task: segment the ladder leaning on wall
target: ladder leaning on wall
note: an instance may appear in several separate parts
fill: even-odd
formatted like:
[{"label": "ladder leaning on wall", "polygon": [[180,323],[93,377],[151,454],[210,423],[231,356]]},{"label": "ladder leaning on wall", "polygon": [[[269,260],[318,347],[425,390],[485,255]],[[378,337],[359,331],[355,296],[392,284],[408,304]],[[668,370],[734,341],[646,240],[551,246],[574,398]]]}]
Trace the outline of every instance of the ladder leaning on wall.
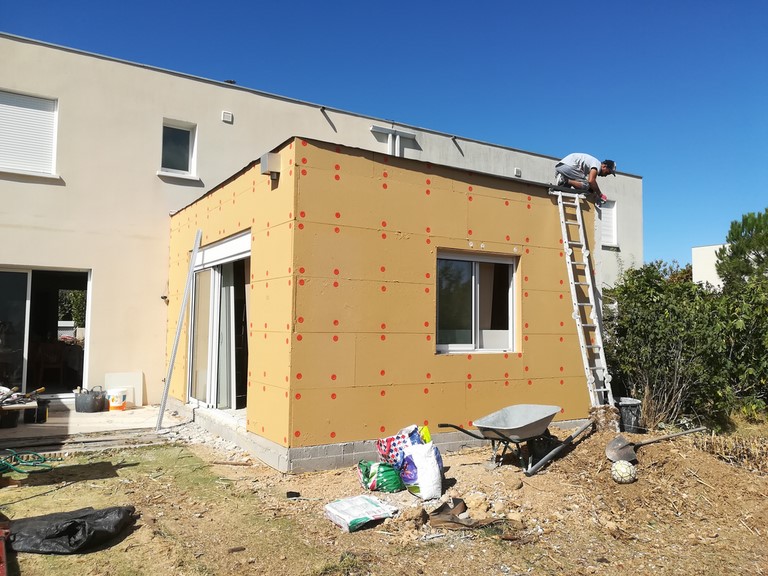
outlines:
[{"label": "ladder leaning on wall", "polygon": [[565,257],[573,306],[573,317],[576,322],[583,364],[592,406],[608,405],[613,406],[614,400],[610,384],[611,380],[606,361],[602,335],[602,322],[595,284],[594,271],[585,232],[581,205],[584,195],[573,190],[557,187],[551,187],[548,192],[557,198]]}]

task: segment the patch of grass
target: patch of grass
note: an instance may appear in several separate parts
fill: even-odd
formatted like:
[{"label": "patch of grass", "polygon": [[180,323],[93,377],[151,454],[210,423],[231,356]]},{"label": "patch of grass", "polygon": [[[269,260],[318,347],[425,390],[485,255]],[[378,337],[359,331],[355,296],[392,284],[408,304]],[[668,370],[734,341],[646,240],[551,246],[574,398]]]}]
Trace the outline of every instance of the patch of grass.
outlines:
[{"label": "patch of grass", "polygon": [[373,564],[371,558],[351,552],[343,552],[337,562],[326,564],[313,574],[316,576],[361,576],[370,574],[370,568]]}]

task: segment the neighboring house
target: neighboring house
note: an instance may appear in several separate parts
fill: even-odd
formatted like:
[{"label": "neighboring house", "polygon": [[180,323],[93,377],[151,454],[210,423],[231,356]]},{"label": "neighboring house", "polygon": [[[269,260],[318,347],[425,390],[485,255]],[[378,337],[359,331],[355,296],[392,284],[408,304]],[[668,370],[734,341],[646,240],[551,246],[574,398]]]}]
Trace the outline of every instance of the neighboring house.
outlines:
[{"label": "neighboring house", "polygon": [[718,290],[722,289],[723,283],[716,270],[717,256],[717,251],[725,245],[723,243],[718,245],[712,245],[696,247],[692,247],[692,278],[694,282],[703,284],[708,283]]},{"label": "neighboring house", "polygon": [[[103,385],[113,374],[138,374],[143,397],[152,404],[161,400],[170,349],[168,331],[176,327],[175,284],[168,284],[184,265],[178,251],[191,249],[189,242],[170,244],[171,213],[190,214],[197,199],[203,204],[241,169],[297,136],[344,147],[345,153],[409,162],[408,171],[454,170],[502,188],[510,183],[536,187],[536,198],[551,179],[557,158],[521,151],[272,95],[228,83],[202,79],[0,33],[0,240],[0,320],[3,326],[0,383],[28,387],[42,381],[54,398],[71,405],[73,387]],[[642,179],[622,173],[601,182],[601,187],[616,204],[603,210],[603,221],[596,224],[597,243],[604,248],[593,252],[600,285],[611,284],[621,268],[642,263]],[[57,303],[62,289],[87,292],[85,327],[78,327],[78,346],[55,344],[58,325]],[[246,229],[263,230],[254,208],[251,220],[211,229],[217,213],[211,209],[197,225],[209,231],[203,247],[219,241]],[[187,393],[174,387],[174,396],[184,401],[197,384],[194,378],[186,381]],[[301,280],[299,271],[279,270],[293,281]],[[534,234],[527,249],[544,249]],[[275,185],[285,187],[285,166]],[[496,219],[500,215],[490,210],[480,218]],[[175,387],[187,370],[174,372]],[[283,216],[286,222],[300,218],[295,212]],[[367,429],[370,438],[380,431]]]}]

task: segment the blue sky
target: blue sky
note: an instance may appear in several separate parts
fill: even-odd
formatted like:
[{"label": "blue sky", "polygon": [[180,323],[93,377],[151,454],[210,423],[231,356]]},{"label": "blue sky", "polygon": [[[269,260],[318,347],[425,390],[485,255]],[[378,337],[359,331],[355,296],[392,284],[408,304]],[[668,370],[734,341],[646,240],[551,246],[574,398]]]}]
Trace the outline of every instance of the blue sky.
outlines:
[{"label": "blue sky", "polygon": [[692,247],[724,242],[730,223],[748,212],[764,211],[768,203],[768,3],[763,0],[661,0],[588,2],[496,0],[424,2],[392,0],[387,3],[295,0],[291,2],[189,0],[183,3],[139,0],[122,3],[86,0],[8,2],[0,12],[0,30],[12,34],[212,79],[235,79],[239,85],[359,113],[552,156],[578,151],[617,160],[619,170],[643,176],[645,260],[690,262]]}]

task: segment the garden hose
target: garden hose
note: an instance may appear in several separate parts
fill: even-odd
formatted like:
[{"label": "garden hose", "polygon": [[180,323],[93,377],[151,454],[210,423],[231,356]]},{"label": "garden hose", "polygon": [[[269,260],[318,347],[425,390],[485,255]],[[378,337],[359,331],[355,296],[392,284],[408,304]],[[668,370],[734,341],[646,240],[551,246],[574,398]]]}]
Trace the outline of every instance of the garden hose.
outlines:
[{"label": "garden hose", "polygon": [[11,471],[25,474],[50,471],[54,467],[48,462],[59,460],[58,458],[48,458],[40,454],[30,451],[16,451],[9,449],[5,449],[6,455],[0,457],[0,474]]}]

